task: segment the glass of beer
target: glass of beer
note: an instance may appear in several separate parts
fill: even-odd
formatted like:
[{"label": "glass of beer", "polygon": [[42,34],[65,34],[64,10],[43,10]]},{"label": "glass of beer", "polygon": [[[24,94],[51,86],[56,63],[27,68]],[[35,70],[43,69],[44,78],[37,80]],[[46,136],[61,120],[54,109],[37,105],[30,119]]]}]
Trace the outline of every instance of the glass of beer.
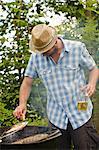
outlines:
[{"label": "glass of beer", "polygon": [[77,105],[77,109],[80,111],[86,111],[88,106],[88,100],[87,102],[88,96],[88,95],[85,90],[84,91],[80,91],[80,94]]}]

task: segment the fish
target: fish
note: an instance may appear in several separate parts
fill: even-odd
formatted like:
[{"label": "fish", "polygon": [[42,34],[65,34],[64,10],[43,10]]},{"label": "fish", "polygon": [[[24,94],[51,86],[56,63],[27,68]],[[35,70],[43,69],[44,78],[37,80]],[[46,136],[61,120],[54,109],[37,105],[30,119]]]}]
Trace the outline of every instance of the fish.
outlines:
[{"label": "fish", "polygon": [[48,138],[49,135],[46,133],[42,133],[44,134],[38,134],[27,137],[16,141],[11,143],[12,144],[25,144],[36,143],[47,138]]},{"label": "fish", "polygon": [[26,120],[25,122],[21,122],[12,126],[11,129],[10,129],[4,133],[6,134],[16,131],[22,130],[28,123]]}]

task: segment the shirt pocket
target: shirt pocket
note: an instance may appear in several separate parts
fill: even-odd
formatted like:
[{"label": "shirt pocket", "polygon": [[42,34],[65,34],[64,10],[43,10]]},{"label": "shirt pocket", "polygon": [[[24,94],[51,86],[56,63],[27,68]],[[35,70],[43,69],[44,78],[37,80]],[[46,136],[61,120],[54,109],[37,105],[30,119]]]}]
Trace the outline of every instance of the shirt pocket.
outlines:
[{"label": "shirt pocket", "polygon": [[65,81],[69,82],[69,83],[78,78],[80,68],[78,67],[80,66],[74,65],[64,65],[60,66],[62,70],[64,79]]},{"label": "shirt pocket", "polygon": [[[72,70],[75,71],[79,69],[80,68],[76,65],[62,65],[62,69],[63,68],[67,70],[72,71]],[[60,67],[61,67],[61,66],[60,65]]]}]

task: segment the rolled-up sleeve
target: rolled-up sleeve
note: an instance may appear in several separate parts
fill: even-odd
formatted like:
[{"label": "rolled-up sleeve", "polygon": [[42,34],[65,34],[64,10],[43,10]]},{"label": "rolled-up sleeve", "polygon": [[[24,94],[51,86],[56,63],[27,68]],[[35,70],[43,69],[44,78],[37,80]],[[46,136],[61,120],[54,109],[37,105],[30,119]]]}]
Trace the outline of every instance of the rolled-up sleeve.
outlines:
[{"label": "rolled-up sleeve", "polygon": [[94,60],[90,54],[89,53],[87,49],[86,48],[85,44],[83,42],[81,45],[81,50],[80,63],[81,66],[88,69],[88,70],[92,70],[95,66],[96,68],[96,64]]},{"label": "rolled-up sleeve", "polygon": [[38,73],[37,73],[35,65],[35,63],[34,59],[35,61],[34,54],[31,54],[27,67],[25,71],[24,77],[25,76],[27,76],[31,78],[37,78],[38,77]]}]

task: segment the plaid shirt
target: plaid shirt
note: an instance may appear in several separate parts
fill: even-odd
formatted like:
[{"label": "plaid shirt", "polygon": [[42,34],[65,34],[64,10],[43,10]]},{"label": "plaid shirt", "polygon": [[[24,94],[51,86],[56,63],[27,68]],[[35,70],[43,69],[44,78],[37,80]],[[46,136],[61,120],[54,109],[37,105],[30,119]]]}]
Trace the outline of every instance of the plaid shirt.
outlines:
[{"label": "plaid shirt", "polygon": [[44,56],[41,54],[31,54],[31,56],[24,76],[28,76],[32,78],[35,78],[39,76],[43,81],[44,84],[47,90],[47,112],[48,118],[52,124],[53,123],[56,126],[62,129],[66,129],[67,128],[68,118],[71,123],[74,130],[75,129],[76,129],[84,124],[91,118],[92,113],[92,109],[93,107],[90,98],[87,98],[88,104],[87,110],[85,111],[79,111],[77,108],[77,103],[79,100],[83,100],[83,97],[81,93],[80,88],[86,84],[84,73],[84,69],[85,67],[89,70],[93,69],[94,66],[96,66],[95,62],[89,54],[84,44],[80,42],[76,41],[66,40],[60,38],[64,44],[64,48],[61,53],[58,62],[56,63],[49,57]]}]

